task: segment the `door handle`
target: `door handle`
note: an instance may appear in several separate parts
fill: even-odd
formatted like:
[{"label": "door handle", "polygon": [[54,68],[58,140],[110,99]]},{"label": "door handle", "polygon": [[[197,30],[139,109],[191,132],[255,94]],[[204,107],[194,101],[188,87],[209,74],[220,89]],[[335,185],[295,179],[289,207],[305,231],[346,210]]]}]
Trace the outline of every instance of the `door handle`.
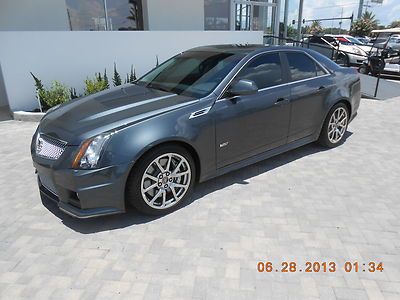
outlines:
[{"label": "door handle", "polygon": [[278,98],[274,104],[277,105],[282,105],[288,103],[289,103],[289,99],[287,98]]},{"label": "door handle", "polygon": [[324,86],[320,86],[318,89],[318,91],[321,91],[326,89],[326,87]]}]

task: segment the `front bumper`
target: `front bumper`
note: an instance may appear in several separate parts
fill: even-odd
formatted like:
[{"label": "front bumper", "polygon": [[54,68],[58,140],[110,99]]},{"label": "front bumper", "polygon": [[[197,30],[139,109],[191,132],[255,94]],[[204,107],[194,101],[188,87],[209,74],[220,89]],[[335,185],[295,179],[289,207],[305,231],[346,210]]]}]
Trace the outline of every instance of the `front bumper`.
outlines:
[{"label": "front bumper", "polygon": [[60,210],[76,218],[87,218],[115,214],[125,212],[125,184],[130,171],[131,165],[123,165],[113,166],[92,170],[81,170],[67,169],[55,170],[50,167],[42,165],[34,161],[33,163],[38,176],[38,183],[41,196],[56,202]]},{"label": "front bumper", "polygon": [[353,65],[359,65],[363,63],[367,58],[367,56],[360,55],[356,55],[352,54],[353,55],[349,55],[349,63]]}]

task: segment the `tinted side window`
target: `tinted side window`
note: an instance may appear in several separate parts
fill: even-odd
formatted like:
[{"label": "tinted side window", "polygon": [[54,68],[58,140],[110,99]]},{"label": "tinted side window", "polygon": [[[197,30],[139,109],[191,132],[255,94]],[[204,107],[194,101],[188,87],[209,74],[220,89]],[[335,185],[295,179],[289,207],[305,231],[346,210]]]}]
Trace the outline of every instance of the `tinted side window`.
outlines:
[{"label": "tinted side window", "polygon": [[318,76],[324,75],[325,73],[313,60],[306,55],[301,53],[289,52],[285,55],[287,55],[291,78],[291,81],[295,81],[312,78]]},{"label": "tinted side window", "polygon": [[251,61],[241,70],[235,80],[248,79],[254,81],[259,89],[261,89],[281,84],[284,82],[283,77],[280,58],[279,53],[273,53],[269,54],[264,54],[257,57]]}]

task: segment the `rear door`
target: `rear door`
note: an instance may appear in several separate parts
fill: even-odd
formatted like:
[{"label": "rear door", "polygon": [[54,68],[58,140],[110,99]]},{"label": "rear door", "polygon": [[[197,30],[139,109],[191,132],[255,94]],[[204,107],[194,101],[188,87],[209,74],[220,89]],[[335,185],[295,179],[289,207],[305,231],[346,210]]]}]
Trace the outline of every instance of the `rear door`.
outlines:
[{"label": "rear door", "polygon": [[332,75],[312,58],[303,52],[289,51],[286,54],[290,84],[291,119],[289,129],[288,143],[298,139],[312,135],[319,128],[324,117],[325,107],[325,100],[328,94],[334,85]]}]

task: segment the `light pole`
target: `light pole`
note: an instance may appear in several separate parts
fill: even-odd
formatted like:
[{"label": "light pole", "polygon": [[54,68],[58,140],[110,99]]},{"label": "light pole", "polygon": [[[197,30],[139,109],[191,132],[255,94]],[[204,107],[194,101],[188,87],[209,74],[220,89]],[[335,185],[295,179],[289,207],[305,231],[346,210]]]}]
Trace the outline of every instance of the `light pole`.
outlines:
[{"label": "light pole", "polygon": [[297,40],[300,41],[301,37],[302,20],[303,16],[302,18],[303,12],[303,4],[304,0],[300,0],[299,3],[299,10],[298,21],[298,25],[297,32],[298,30],[297,36]]},{"label": "light pole", "polygon": [[107,32],[109,30],[108,19],[107,3],[107,0],[105,0],[103,1],[105,13],[105,28]]},{"label": "light pole", "polygon": [[284,13],[284,32],[283,36],[285,40],[287,37],[288,21],[288,16],[289,4],[289,0],[285,0]]},{"label": "light pole", "polygon": [[360,19],[361,18],[364,4],[364,0],[360,0],[359,3],[358,15],[357,19]]}]

